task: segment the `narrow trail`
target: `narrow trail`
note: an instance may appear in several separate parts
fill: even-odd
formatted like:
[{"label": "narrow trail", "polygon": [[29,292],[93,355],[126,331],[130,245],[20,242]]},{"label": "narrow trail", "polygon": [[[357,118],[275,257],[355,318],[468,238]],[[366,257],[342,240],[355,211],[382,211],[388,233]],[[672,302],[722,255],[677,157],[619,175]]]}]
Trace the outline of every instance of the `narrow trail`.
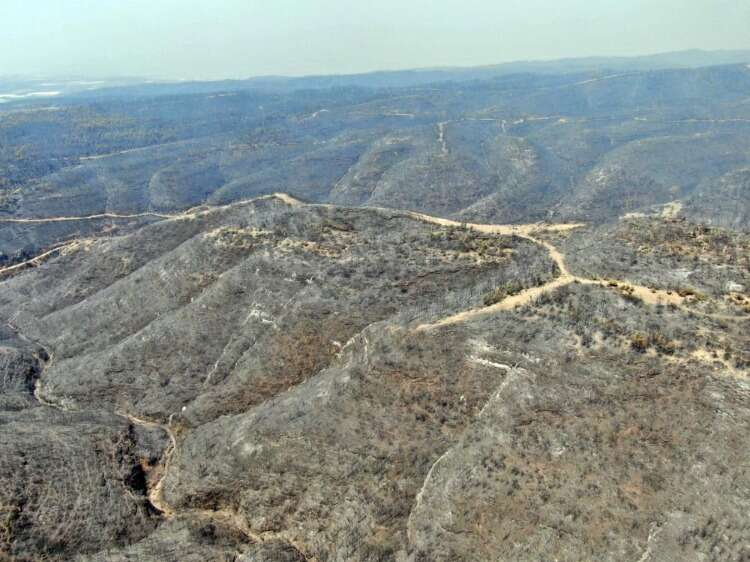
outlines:
[{"label": "narrow trail", "polygon": [[128,214],[106,213],[102,213],[84,216],[69,216],[41,218],[0,218],[0,223],[38,224],[64,222],[73,222],[90,220],[111,219],[131,219],[147,217],[166,218],[172,218],[174,215],[165,214],[153,212],[144,212],[142,213]]},{"label": "narrow trail", "polygon": [[448,154],[448,150],[447,143],[445,135],[447,125],[451,122],[442,122],[438,123],[438,142],[441,148],[441,152],[444,156]]},{"label": "narrow trail", "polygon": [[80,157],[79,161],[83,162],[104,159],[111,157],[143,151],[147,151],[165,145],[163,144],[155,144],[146,146],[123,150],[104,154],[89,156]]},{"label": "narrow trail", "polygon": [[570,84],[567,84],[560,87],[561,89],[594,83],[610,80],[627,77],[635,76],[641,73],[637,72],[630,72],[628,73],[623,73],[615,74],[599,77],[588,79]]},{"label": "narrow trail", "polygon": [[[183,212],[174,214],[166,214],[149,212],[136,214],[119,214],[107,213],[84,216],[17,219],[0,218],[0,223],[20,223],[37,224],[99,220],[104,218],[115,219],[130,219],[142,217],[154,217],[166,220],[187,220],[206,215],[217,210],[226,209],[230,207],[246,205],[260,200],[277,199],[291,206],[299,206],[304,204],[300,201],[284,193],[276,193],[221,206],[209,206],[203,205],[189,209]],[[72,251],[93,242],[95,238],[77,239],[56,246],[40,254],[22,262],[5,267],[0,269],[0,278],[7,274],[24,269],[38,266],[45,260],[67,252]]]},{"label": "narrow trail", "polygon": [[150,217],[164,219],[187,219],[206,214],[221,209],[248,204],[256,201],[276,198],[294,207],[303,203],[284,193],[275,193],[224,205],[216,206],[200,205],[178,213],[161,213],[150,211],[132,214],[102,213],[89,215],[33,218],[0,218],[0,223],[23,224],[39,224],[65,222],[76,222],[106,219],[130,219]]},{"label": "narrow trail", "polygon": [[74,241],[56,246],[51,249],[28,260],[4,268],[0,268],[0,276],[7,273],[38,265],[46,259],[60,253],[63,253],[66,249],[71,250],[77,247],[81,244],[81,240],[76,240]]}]

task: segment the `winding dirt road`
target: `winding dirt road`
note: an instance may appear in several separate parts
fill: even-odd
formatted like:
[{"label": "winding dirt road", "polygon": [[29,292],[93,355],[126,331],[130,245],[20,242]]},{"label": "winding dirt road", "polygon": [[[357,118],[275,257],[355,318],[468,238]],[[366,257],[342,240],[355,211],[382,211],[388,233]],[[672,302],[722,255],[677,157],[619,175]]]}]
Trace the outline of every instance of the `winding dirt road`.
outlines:
[{"label": "winding dirt road", "polygon": [[30,259],[20,263],[0,269],[0,277],[4,274],[9,273],[26,268],[38,265],[45,260],[55,256],[55,255],[62,254],[67,250],[72,250],[79,247],[83,240],[74,240],[74,241],[56,246],[49,250]]},{"label": "winding dirt road", "polygon": [[[191,219],[234,206],[245,205],[261,200],[278,199],[291,206],[304,205],[300,201],[284,193],[276,193],[221,206],[213,206],[209,207],[204,205],[192,208],[180,213],[170,214],[147,212],[135,214],[126,214],[104,213],[82,216],[51,217],[43,218],[0,218],[0,224],[40,224],[66,222],[77,222],[106,219],[129,219],[149,217],[153,217],[165,220],[182,220]],[[77,239],[54,247],[23,262],[8,266],[0,269],[0,276],[24,269],[37,266],[47,260],[60,254],[80,248],[83,244],[93,242],[94,238],[89,239]]]},{"label": "winding dirt road", "polygon": [[540,223],[513,225],[505,225],[462,223],[453,220],[427,215],[422,213],[408,212],[413,218],[436,225],[451,227],[463,227],[480,232],[503,235],[514,235],[526,239],[544,247],[557,266],[560,273],[556,278],[542,285],[528,288],[493,305],[475,308],[452,315],[433,323],[420,325],[418,331],[441,327],[468,321],[498,312],[510,310],[533,302],[541,296],[564,286],[574,283],[599,286],[624,291],[650,305],[673,305],[684,311],[724,321],[738,321],[750,318],[746,316],[733,316],[712,314],[695,311],[685,306],[685,299],[676,293],[619,280],[608,280],[594,279],[573,275],[569,270],[565,261],[565,255],[551,243],[540,238],[539,234],[547,232],[565,232],[586,226],[580,223],[568,223],[548,224]]},{"label": "winding dirt road", "polygon": [[0,223],[13,223],[28,224],[26,223],[36,224],[64,222],[75,222],[91,220],[106,219],[130,219],[147,217],[166,218],[171,218],[175,215],[170,215],[153,212],[143,212],[145,213],[127,214],[105,213],[96,214],[85,216],[69,216],[59,217],[37,218],[0,218]]}]

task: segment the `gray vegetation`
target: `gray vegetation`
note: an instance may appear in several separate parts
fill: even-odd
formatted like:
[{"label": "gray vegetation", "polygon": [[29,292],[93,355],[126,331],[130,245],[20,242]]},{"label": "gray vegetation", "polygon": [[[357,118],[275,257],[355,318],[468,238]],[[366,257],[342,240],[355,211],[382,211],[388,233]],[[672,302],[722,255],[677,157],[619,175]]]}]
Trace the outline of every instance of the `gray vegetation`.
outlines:
[{"label": "gray vegetation", "polygon": [[498,560],[747,562],[750,558],[750,348],[750,244],[747,183],[750,73],[744,65],[666,70],[658,60],[608,62],[627,75],[615,77],[592,61],[566,62],[561,71],[512,74],[490,69],[425,87],[421,75],[216,84],[130,85],[94,92],[67,92],[52,109],[35,100],[0,107],[0,561],[403,562]]}]

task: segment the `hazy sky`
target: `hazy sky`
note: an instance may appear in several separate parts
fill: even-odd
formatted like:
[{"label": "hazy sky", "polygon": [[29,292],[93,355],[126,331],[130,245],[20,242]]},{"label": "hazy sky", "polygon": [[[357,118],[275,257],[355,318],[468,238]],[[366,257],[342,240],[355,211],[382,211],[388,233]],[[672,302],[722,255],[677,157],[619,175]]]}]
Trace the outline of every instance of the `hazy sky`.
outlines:
[{"label": "hazy sky", "polygon": [[90,76],[155,76],[169,78],[213,78],[276,74],[290,75],[351,72],[449,65],[480,65],[523,59],[541,59],[594,55],[632,55],[692,48],[715,49],[750,49],[750,0],[0,0],[0,74],[78,74]]}]

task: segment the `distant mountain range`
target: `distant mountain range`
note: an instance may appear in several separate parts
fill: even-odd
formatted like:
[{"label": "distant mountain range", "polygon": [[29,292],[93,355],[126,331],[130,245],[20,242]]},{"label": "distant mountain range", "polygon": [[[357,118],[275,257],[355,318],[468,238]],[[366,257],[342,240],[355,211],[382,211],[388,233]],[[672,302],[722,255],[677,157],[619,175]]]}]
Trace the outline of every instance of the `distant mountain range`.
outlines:
[{"label": "distant mountain range", "polygon": [[618,57],[591,57],[562,59],[543,61],[522,61],[475,67],[446,67],[391,71],[378,71],[364,74],[308,76],[296,78],[280,77],[262,77],[249,79],[247,83],[261,87],[284,88],[321,88],[354,86],[372,88],[397,88],[443,82],[459,82],[490,79],[515,74],[565,74],[610,71],[643,71],[673,68],[694,68],[745,63],[750,63],[750,50],[717,51],[688,50],[644,56]]},{"label": "distant mountain range", "polygon": [[672,68],[687,68],[750,63],[750,50],[731,50],[709,51],[696,49],[643,56],[574,58],[540,61],[519,61],[486,66],[466,67],[445,67],[373,72],[347,75],[315,75],[299,77],[271,76],[254,77],[242,80],[183,81],[148,79],[134,77],[102,78],[70,77],[43,77],[31,79],[27,77],[0,77],[0,103],[31,101],[36,97],[47,97],[76,94],[82,97],[120,95],[120,88],[128,88],[131,95],[168,95],[180,93],[206,93],[225,90],[252,89],[279,91],[311,89],[353,87],[370,88],[394,88],[411,87],[436,83],[484,80],[516,74],[556,74],[645,71]]}]

